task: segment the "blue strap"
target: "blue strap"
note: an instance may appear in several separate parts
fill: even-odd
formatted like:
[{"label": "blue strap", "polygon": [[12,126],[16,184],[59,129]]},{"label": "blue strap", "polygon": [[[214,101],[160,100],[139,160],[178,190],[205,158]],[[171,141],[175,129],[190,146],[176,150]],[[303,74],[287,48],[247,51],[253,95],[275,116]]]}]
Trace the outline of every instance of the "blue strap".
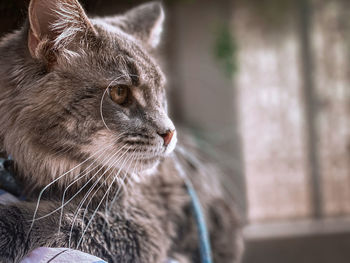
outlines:
[{"label": "blue strap", "polygon": [[[177,157],[176,153],[173,155],[175,167],[179,174],[183,179],[185,183],[188,192],[191,198],[191,201],[193,212],[197,226],[199,242],[200,252],[201,263],[213,263],[212,256],[210,242],[206,223],[202,208],[199,199],[193,186],[190,180],[187,176]],[[188,159],[193,159],[193,157],[188,155],[186,151],[182,147],[178,146],[177,149],[179,153],[184,155]]]},{"label": "blue strap", "polygon": [[187,190],[191,198],[191,201],[195,219],[197,226],[200,245],[200,252],[201,262],[204,263],[212,263],[212,259],[210,242],[205,220],[204,215],[202,211],[202,208],[195,190],[193,187],[191,182],[186,178],[185,177],[185,181],[187,189]]}]

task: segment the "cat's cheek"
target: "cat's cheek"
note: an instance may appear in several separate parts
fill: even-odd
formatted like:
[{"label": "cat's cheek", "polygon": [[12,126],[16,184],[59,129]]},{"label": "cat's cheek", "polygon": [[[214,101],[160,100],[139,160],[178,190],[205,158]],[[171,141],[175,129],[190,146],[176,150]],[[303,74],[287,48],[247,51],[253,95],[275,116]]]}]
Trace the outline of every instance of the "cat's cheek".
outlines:
[{"label": "cat's cheek", "polygon": [[169,144],[166,149],[165,154],[165,155],[169,155],[175,148],[177,143],[177,133],[176,130]]}]

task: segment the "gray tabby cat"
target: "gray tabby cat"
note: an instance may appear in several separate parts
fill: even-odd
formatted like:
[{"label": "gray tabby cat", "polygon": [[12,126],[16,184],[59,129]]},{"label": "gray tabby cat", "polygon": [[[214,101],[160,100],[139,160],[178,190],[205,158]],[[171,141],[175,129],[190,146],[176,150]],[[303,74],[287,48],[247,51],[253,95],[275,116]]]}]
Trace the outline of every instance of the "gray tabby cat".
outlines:
[{"label": "gray tabby cat", "polygon": [[167,115],[167,105],[165,91],[165,78],[153,56],[160,37],[164,15],[161,5],[157,3],[144,4],[120,16],[89,19],[77,0],[32,0],[29,7],[28,20],[22,29],[4,37],[0,43],[0,147],[14,159],[17,174],[24,188],[28,200],[10,205],[0,205],[0,262],[17,262],[34,249],[42,246],[75,248],[102,258],[109,262],[140,262],[165,263],[169,258],[182,262],[199,262],[197,231],[184,181],[179,175],[179,162],[194,184],[203,205],[212,243],[214,260],[219,263],[237,262],[241,254],[241,242],[239,225],[231,206],[227,204],[219,183],[215,178],[216,170],[208,164],[204,166],[174,151],[177,136],[174,125]]}]

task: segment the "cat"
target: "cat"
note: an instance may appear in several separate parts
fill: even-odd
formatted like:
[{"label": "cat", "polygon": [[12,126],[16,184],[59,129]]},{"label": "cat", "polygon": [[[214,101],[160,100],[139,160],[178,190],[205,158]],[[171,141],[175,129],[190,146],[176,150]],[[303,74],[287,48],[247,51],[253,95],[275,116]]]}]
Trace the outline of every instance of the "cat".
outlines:
[{"label": "cat", "polygon": [[[27,200],[9,205],[0,205],[0,262],[18,262],[31,251],[39,247],[69,247],[95,255],[109,262],[164,263],[171,258],[181,263],[200,261],[197,231],[184,181],[179,174],[179,163],[193,184],[203,206],[212,244],[214,262],[239,262],[242,252],[242,238],[239,220],[230,203],[226,199],[217,177],[220,171],[211,164],[198,164],[195,158],[198,153],[185,139],[177,146],[177,131],[167,112],[166,79],[155,58],[165,18],[162,6],[159,2],[146,3],[117,16],[89,18],[77,0],[31,0],[28,11],[28,19],[21,29],[4,37],[0,42],[0,147],[14,160],[17,178],[21,183]],[[192,151],[191,158],[183,153]]]}]

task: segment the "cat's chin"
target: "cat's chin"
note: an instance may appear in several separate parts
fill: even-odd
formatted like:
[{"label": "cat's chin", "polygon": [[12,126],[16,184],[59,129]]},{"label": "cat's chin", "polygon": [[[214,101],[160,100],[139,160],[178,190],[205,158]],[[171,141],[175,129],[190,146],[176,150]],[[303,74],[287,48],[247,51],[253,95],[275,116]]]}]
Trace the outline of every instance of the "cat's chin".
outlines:
[{"label": "cat's chin", "polygon": [[156,173],[158,169],[158,166],[160,162],[159,160],[153,163],[148,165],[148,167],[146,167],[141,171],[140,172],[141,175],[148,176]]},{"label": "cat's chin", "polygon": [[137,173],[132,173],[131,176],[132,179],[137,182],[140,182],[142,179],[143,178],[150,176],[151,176],[157,173],[158,169],[158,164],[159,166],[160,161],[156,161],[154,164],[147,167],[141,171],[140,171],[136,174]]},{"label": "cat's chin", "polygon": [[150,176],[156,173],[158,170],[159,161],[157,161],[153,166],[146,169],[140,172],[141,175],[144,176]]}]

